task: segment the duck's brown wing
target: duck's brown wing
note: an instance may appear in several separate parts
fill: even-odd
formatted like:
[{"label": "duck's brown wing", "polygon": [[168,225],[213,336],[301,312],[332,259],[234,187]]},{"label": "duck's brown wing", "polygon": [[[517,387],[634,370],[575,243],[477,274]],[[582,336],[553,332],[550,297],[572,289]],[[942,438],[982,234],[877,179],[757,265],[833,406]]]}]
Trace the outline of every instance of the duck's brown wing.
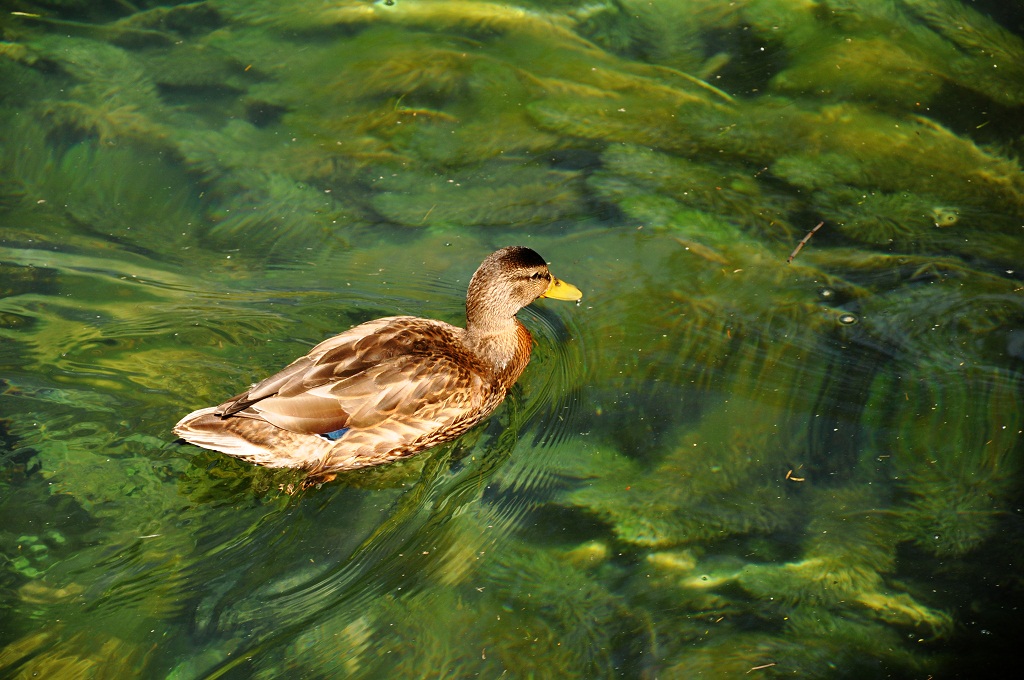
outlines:
[{"label": "duck's brown wing", "polygon": [[283,429],[302,434],[323,434],[348,428],[369,429],[398,421],[423,431],[443,427],[467,414],[486,408],[494,399],[494,390],[474,368],[472,362],[460,361],[460,355],[429,350],[438,343],[423,340],[446,331],[440,324],[410,317],[393,317],[364,324],[322,343],[281,371],[220,405],[216,412],[223,417],[234,415],[263,419]]},{"label": "duck's brown wing", "polygon": [[227,400],[216,407],[216,414],[224,417],[240,414],[254,404],[271,397],[282,396],[299,396],[303,393],[333,380],[337,374],[347,372],[357,373],[382,359],[381,350],[384,345],[394,341],[395,330],[416,319],[412,317],[387,317],[361,324],[322,342],[313,348],[304,356],[297,359],[280,371]]}]

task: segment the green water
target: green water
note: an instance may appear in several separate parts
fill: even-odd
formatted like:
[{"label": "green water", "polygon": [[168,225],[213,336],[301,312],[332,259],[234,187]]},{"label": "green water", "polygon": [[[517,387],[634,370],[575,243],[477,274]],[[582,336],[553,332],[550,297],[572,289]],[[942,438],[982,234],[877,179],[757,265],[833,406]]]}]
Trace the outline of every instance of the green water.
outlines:
[{"label": "green water", "polygon": [[[507,4],[437,0],[265,2],[17,2],[0,19],[0,676],[17,678],[640,677],[1001,677],[1017,664],[1022,582],[1024,253],[1024,14],[1018,5],[947,0],[633,0]],[[507,244],[530,245],[585,294],[579,306],[542,300],[519,314],[536,338],[532,364],[494,417],[458,440],[389,467],[345,473],[332,483],[290,494],[301,474],[264,469],[175,441],[169,428],[189,410],[218,403],[347,327],[383,315],[412,314],[461,323],[467,279],[486,254]]]}]

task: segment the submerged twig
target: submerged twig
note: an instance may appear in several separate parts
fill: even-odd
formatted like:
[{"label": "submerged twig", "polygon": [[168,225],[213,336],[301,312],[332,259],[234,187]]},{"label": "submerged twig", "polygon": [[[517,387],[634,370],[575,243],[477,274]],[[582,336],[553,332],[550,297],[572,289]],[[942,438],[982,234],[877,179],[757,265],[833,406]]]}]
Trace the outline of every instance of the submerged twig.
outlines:
[{"label": "submerged twig", "polygon": [[823,220],[817,224],[796,246],[787,259],[787,264],[791,263],[805,245],[811,238],[824,224]]}]

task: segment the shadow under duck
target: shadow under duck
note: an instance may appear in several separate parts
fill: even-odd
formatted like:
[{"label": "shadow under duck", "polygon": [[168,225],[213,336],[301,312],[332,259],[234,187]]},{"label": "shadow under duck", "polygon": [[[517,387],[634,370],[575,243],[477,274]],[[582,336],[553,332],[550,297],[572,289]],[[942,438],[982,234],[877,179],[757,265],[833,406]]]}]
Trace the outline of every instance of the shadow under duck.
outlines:
[{"label": "shadow under duck", "polygon": [[519,310],[540,297],[574,301],[583,297],[578,288],[554,278],[540,254],[526,247],[513,246],[500,249],[486,258],[471,278],[467,293],[465,329],[440,321],[409,316],[388,317],[366,322],[324,341],[274,375],[217,406],[200,409],[185,416],[173,428],[174,433],[190,443],[269,467],[300,468],[308,471],[304,486],[330,480],[336,472],[389,463],[458,437],[493,412],[529,363],[533,337],[515,316]]}]

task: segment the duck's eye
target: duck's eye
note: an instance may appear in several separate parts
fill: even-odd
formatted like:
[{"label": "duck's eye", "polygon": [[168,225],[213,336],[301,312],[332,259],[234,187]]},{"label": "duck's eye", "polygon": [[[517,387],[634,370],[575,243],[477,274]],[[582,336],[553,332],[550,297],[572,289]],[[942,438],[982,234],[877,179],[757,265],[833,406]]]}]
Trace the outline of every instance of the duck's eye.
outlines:
[{"label": "duck's eye", "polygon": [[536,272],[532,274],[530,278],[536,280],[543,279],[541,278],[546,278],[544,274],[540,272]]}]

